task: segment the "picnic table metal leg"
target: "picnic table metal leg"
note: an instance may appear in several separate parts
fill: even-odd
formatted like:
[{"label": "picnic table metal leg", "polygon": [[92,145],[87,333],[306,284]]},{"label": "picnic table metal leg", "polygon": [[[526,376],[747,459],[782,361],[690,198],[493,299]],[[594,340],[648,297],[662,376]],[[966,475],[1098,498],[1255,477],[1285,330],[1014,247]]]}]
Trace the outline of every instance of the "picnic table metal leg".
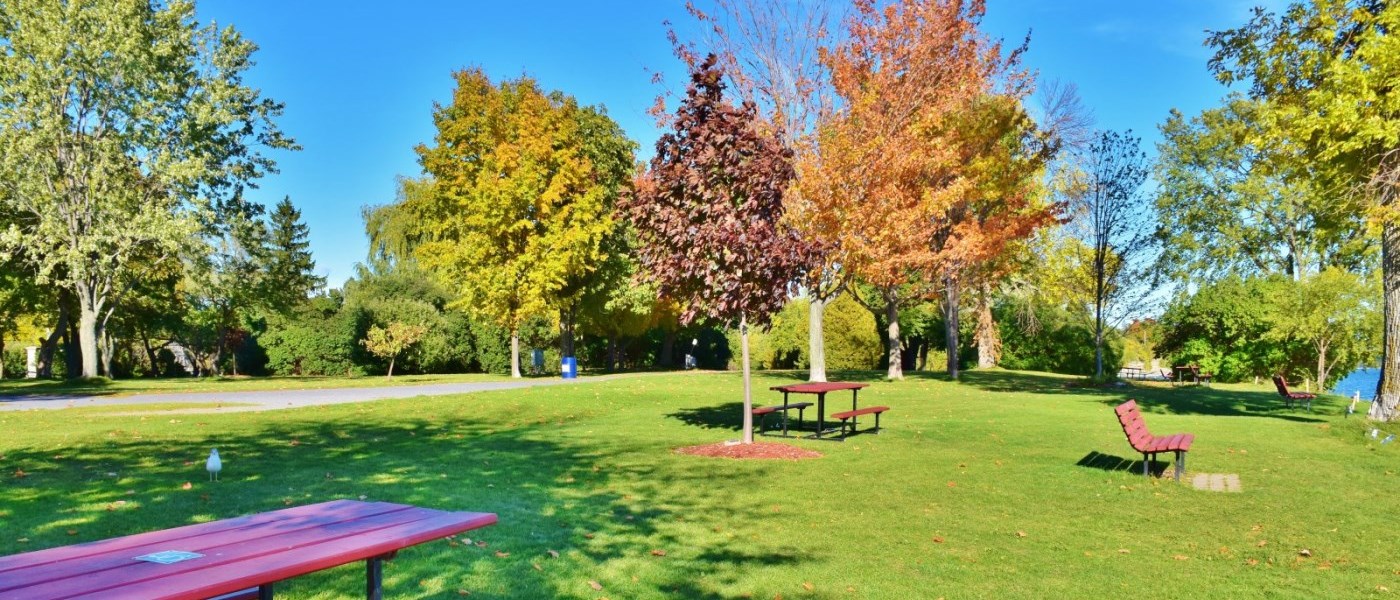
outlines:
[{"label": "picnic table metal leg", "polygon": [[376,557],[366,560],[366,594],[367,600],[382,600],[382,557]]},{"label": "picnic table metal leg", "polygon": [[1181,451],[1176,451],[1176,462],[1175,479],[1179,482],[1184,469],[1185,453]]},{"label": "picnic table metal leg", "polygon": [[824,402],[825,392],[817,392],[818,402],[818,425],[815,437],[820,439],[824,428]]},{"label": "picnic table metal leg", "polygon": [[258,596],[259,600],[272,600],[274,596],[273,583],[268,583],[259,586],[258,591]]}]

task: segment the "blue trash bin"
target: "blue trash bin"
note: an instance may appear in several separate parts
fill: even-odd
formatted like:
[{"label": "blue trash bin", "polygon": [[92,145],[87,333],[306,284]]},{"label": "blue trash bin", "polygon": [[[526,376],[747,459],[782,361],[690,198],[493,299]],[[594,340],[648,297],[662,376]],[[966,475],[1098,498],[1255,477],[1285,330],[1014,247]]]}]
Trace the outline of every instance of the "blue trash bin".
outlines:
[{"label": "blue trash bin", "polygon": [[561,376],[565,379],[572,379],[577,377],[577,362],[576,357],[568,356],[570,357],[563,357],[561,361]]}]

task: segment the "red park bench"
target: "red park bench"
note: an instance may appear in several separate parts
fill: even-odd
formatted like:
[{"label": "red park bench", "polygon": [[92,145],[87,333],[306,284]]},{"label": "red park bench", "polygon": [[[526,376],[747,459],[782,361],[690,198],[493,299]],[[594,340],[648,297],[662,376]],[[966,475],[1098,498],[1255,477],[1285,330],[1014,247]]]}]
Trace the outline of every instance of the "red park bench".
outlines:
[{"label": "red park bench", "polygon": [[1285,400],[1287,406],[1291,408],[1296,401],[1300,404],[1306,403],[1307,409],[1310,413],[1312,400],[1316,397],[1315,394],[1300,392],[1294,392],[1290,391],[1285,381],[1281,375],[1274,375],[1273,380],[1278,392]]},{"label": "red park bench", "polygon": [[1115,412],[1131,446],[1143,455],[1143,470],[1145,476],[1150,476],[1149,466],[1159,452],[1175,452],[1175,478],[1179,481],[1184,470],[1185,454],[1190,448],[1194,438],[1193,434],[1183,433],[1166,436],[1153,436],[1147,428],[1135,400],[1131,399],[1115,407]]},{"label": "red park bench", "polygon": [[272,599],[275,582],[361,560],[366,562],[366,596],[371,600],[382,599],[382,563],[404,548],[497,523],[496,514],[434,510],[398,504],[341,500],[0,557],[0,600],[115,599],[147,600]]}]

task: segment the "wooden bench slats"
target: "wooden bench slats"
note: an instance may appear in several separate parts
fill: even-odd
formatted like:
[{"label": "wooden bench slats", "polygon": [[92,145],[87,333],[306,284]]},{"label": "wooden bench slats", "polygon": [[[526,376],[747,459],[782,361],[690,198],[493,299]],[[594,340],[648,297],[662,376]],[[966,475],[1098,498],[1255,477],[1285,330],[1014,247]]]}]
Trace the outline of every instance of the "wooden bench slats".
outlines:
[{"label": "wooden bench slats", "polygon": [[758,416],[775,412],[796,409],[805,409],[814,405],[810,402],[796,402],[784,405],[775,405],[755,408],[751,411],[754,416]]},{"label": "wooden bench slats", "polygon": [[[89,557],[83,561],[65,561],[61,564],[49,564],[33,571],[18,571],[7,577],[0,590],[45,583],[45,591],[52,590],[61,597],[66,589],[91,589],[93,579],[136,580],[147,578],[147,573],[174,573],[198,569],[220,560],[226,548],[237,547],[239,555],[281,551],[330,536],[344,536],[413,522],[440,514],[439,510],[418,509],[406,510],[404,505],[398,510],[355,519],[293,519],[275,530],[266,529],[250,530],[243,529],[225,530],[189,541],[164,542],[152,544],[127,545]],[[162,550],[180,550],[204,554],[203,558],[167,565],[133,559]]]},{"label": "wooden bench slats", "polygon": [[0,558],[0,591],[13,588],[14,582],[24,577],[23,573],[37,569],[47,570],[61,567],[60,563],[88,558],[108,553],[137,556],[148,552],[130,552],[144,548],[168,549],[179,545],[181,540],[216,533],[246,531],[265,524],[299,519],[308,526],[325,525],[348,519],[404,510],[406,506],[389,503],[367,503],[348,501],[335,501],[320,505],[310,505],[288,509],[276,515],[265,513],[179,527],[8,556]]},{"label": "wooden bench slats", "polygon": [[476,527],[494,524],[497,516],[485,513],[446,513],[435,511],[437,516],[377,530],[356,532],[338,539],[327,540],[296,548],[295,561],[282,553],[258,556],[235,561],[216,567],[145,581],[122,583],[114,580],[112,587],[102,591],[73,596],[59,596],[68,600],[92,600],[130,597],[152,600],[193,600],[241,590],[269,580],[276,581],[354,561],[383,556],[410,546],[462,531],[465,520]]},{"label": "wooden bench slats", "polygon": [[856,416],[868,414],[877,414],[889,410],[889,408],[884,406],[873,406],[856,410],[834,413],[830,416],[834,418],[844,420]]}]

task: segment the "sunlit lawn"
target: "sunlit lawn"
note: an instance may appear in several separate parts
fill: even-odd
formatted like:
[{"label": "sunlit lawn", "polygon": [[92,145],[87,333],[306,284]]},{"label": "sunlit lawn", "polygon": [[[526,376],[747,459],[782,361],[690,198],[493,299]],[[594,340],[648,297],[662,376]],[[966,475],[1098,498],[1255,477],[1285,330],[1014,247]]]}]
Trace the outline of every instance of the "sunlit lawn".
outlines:
[{"label": "sunlit lawn", "polygon": [[506,376],[483,374],[447,374],[443,375],[402,375],[389,378],[381,376],[331,377],[303,376],[256,377],[218,377],[138,378],[78,380],[32,380],[16,379],[0,380],[0,398],[21,398],[37,396],[74,394],[92,396],[117,396],[139,394],[258,391],[435,384],[509,380]]},{"label": "sunlit lawn", "polygon": [[[357,498],[499,513],[500,524],[467,535],[486,545],[434,542],[403,552],[386,566],[388,598],[579,598],[1102,598],[1367,597],[1400,590],[1394,506],[1400,487],[1400,446],[1366,438],[1361,420],[1341,417],[1342,398],[1328,398],[1311,413],[1284,410],[1276,395],[1256,387],[1066,390],[1064,377],[995,371],[966,374],[962,384],[917,377],[897,383],[872,382],[861,403],[890,405],[882,435],[860,435],[842,443],[795,441],[826,456],[801,462],[737,461],[678,455],[673,448],[738,437],[740,378],[729,373],[650,376],[574,385],[258,413],[113,415],[109,408],[0,414],[0,555],[338,498]],[[1243,493],[1202,492],[1166,479],[1145,480],[1109,408],[1126,397],[1138,397],[1155,433],[1195,432],[1187,473],[1238,473]],[[293,580],[278,590],[285,598],[355,598],[362,594],[362,567],[355,565]],[[207,483],[202,460],[213,445],[225,459],[223,482]],[[796,376],[758,377],[759,403],[778,399],[767,387]]]}]

